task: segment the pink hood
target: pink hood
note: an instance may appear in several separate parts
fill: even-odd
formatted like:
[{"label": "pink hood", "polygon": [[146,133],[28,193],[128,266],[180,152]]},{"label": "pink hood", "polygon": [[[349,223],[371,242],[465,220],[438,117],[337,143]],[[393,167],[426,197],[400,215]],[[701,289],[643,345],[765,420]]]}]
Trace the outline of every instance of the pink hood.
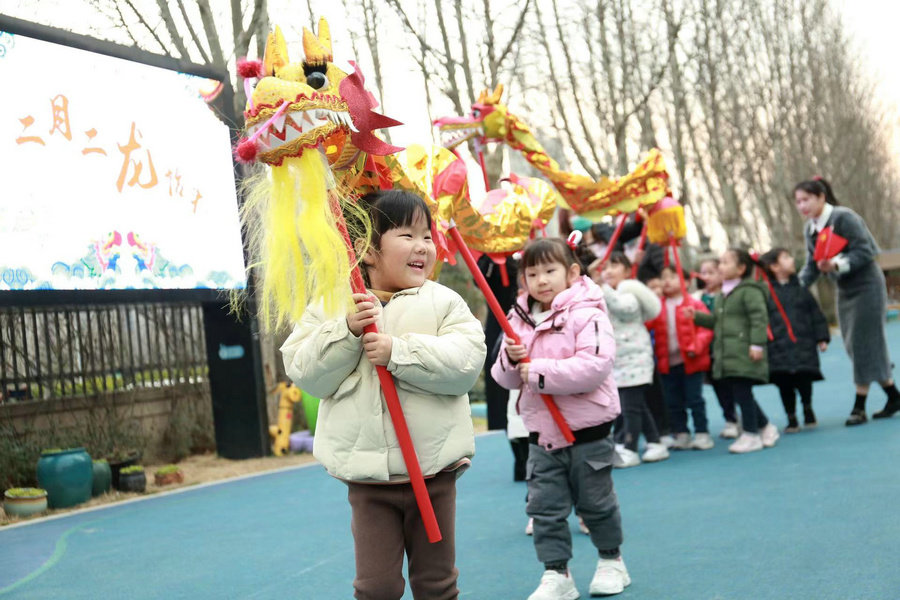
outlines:
[{"label": "pink hood", "polygon": [[615,352],[613,332],[607,313],[603,290],[586,277],[582,277],[558,295],[551,304],[551,315],[536,328],[530,315],[527,293],[519,296],[516,307],[509,315],[510,324],[528,350],[531,361],[527,383],[523,382],[515,365],[510,362],[504,341],[498,359],[491,369],[492,377],[506,389],[523,389],[519,401],[519,411],[528,430],[539,434],[539,444],[550,450],[568,446],[541,398],[540,393],[552,395],[570,428],[575,431],[613,421],[620,412],[618,393],[612,374]]}]

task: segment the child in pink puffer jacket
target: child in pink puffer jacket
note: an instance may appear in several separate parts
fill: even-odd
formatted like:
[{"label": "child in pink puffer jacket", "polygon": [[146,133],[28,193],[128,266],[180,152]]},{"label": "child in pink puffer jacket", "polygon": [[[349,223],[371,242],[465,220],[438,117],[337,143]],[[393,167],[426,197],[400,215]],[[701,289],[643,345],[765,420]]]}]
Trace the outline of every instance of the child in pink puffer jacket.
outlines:
[{"label": "child in pink puffer jacket", "polygon": [[[611,476],[615,447],[609,435],[612,423],[620,412],[617,388],[612,373],[615,354],[615,344],[602,289],[584,276],[571,248],[562,239],[540,238],[529,243],[524,250],[520,272],[524,272],[526,294],[522,294],[510,315],[510,322],[522,343],[506,338],[491,373],[497,383],[509,389],[521,389],[518,409],[531,436],[527,468],[528,494],[527,513],[533,520],[534,542],[539,560],[546,566],[540,585],[528,600],[579,597],[567,564],[573,553],[567,519],[573,507],[586,524],[600,557],[590,588],[591,594],[616,594],[631,582],[618,548],[622,542],[621,518]],[[576,439],[572,445],[565,440],[542,399],[541,394],[551,394]]]}]

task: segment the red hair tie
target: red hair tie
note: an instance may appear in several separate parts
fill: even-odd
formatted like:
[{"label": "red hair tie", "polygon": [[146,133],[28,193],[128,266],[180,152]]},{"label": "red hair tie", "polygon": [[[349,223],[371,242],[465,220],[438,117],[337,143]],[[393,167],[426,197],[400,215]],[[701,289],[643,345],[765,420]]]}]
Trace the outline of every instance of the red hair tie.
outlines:
[{"label": "red hair tie", "polygon": [[814,175],[812,178],[813,181],[822,181],[823,177],[819,175]]},{"label": "red hair tie", "polygon": [[583,233],[579,230],[575,230],[568,236],[566,244],[574,251],[583,238]]}]

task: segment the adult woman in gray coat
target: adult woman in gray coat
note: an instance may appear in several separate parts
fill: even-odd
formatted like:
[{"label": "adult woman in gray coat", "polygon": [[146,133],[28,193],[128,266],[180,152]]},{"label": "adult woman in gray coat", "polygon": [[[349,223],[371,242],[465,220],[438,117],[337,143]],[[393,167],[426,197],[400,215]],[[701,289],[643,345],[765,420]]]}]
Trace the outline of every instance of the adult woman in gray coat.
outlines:
[{"label": "adult woman in gray coat", "polygon": [[[879,382],[889,398],[883,410],[873,414],[873,418],[888,418],[900,411],[900,394],[894,383],[884,324],[887,298],[885,279],[875,260],[880,249],[862,218],[849,208],[839,206],[829,185],[824,179],[817,177],[795,185],[794,196],[797,209],[807,220],[804,230],[807,244],[807,262],[798,276],[802,285],[809,286],[823,273],[836,282],[838,319],[845,347],[852,361],[856,394],[854,406],[846,423],[849,427],[867,422],[865,404],[871,382]],[[821,233],[830,228],[826,235],[836,234],[848,242],[837,256],[816,261],[814,256],[817,239]]]}]

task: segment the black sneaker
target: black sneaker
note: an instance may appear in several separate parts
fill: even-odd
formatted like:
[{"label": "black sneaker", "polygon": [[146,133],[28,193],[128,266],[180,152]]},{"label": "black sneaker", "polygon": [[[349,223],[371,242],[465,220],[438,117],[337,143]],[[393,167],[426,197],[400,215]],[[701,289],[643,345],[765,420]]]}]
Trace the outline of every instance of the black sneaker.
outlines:
[{"label": "black sneaker", "polygon": [[892,400],[888,400],[884,408],[880,411],[873,414],[873,419],[879,419],[890,418],[900,410],[900,399],[896,399]]},{"label": "black sneaker", "polygon": [[804,407],[804,426],[807,428],[813,428],[817,426],[817,420],[814,412],[811,407]]},{"label": "black sneaker", "polygon": [[858,410],[854,409],[848,418],[845,423],[846,426],[854,426],[863,424],[868,421],[866,414],[864,410]]},{"label": "black sneaker", "polygon": [[797,418],[793,415],[788,416],[788,424],[784,431],[787,434],[800,432],[800,427]]}]

